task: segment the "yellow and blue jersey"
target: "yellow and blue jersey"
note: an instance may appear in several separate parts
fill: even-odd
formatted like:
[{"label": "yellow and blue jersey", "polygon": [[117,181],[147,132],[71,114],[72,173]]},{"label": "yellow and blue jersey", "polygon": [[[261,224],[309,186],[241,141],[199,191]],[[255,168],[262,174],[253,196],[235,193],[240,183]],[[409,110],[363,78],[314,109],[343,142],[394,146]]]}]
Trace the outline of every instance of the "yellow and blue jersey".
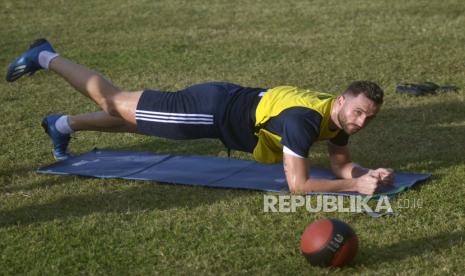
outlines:
[{"label": "yellow and blue jersey", "polygon": [[347,144],[348,139],[348,135],[338,129],[330,129],[330,119],[332,106],[335,100],[335,96],[325,93],[303,89],[292,86],[280,86],[268,90],[259,103],[256,109],[256,133],[258,140],[253,152],[254,158],[258,161],[266,163],[274,163],[282,161],[283,145],[294,153],[302,157],[307,157],[310,147],[314,142],[324,140],[331,140],[334,144],[343,145]]},{"label": "yellow and blue jersey", "polygon": [[221,133],[223,142],[228,148],[251,152],[257,161],[265,163],[276,163],[282,161],[283,145],[299,156],[307,157],[310,148],[315,141],[330,140],[334,144],[342,146],[348,144],[348,135],[339,129],[331,130],[329,126],[331,108],[336,97],[330,94],[302,89],[291,86],[280,86],[271,89],[247,88],[237,91],[234,98],[224,102],[225,111],[222,115]]}]

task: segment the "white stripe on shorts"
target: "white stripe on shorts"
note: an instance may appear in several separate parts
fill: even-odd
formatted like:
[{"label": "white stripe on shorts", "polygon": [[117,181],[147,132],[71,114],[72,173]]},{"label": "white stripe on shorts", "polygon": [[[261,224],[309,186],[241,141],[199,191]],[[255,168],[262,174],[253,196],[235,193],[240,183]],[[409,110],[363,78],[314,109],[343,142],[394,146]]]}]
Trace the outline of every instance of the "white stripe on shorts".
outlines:
[{"label": "white stripe on shorts", "polygon": [[213,115],[207,114],[197,114],[175,113],[160,112],[150,111],[136,110],[136,120],[155,122],[169,123],[178,124],[193,124],[210,125],[214,125],[213,119]]},{"label": "white stripe on shorts", "polygon": [[150,115],[140,114],[136,114],[136,117],[150,119],[159,119],[176,120],[195,121],[195,120],[200,121],[205,121],[210,122],[208,121],[213,121],[213,118],[207,118],[199,117],[201,118],[187,117],[168,116],[160,116]]},{"label": "white stripe on shorts", "polygon": [[146,121],[153,122],[173,123],[178,124],[198,124],[209,125],[213,125],[213,121],[190,121],[172,120],[154,119],[145,118],[136,116],[136,120]]},{"label": "white stripe on shorts", "polygon": [[178,113],[174,113],[158,112],[152,111],[136,110],[136,114],[143,115],[141,114],[152,115],[169,115],[181,117],[198,117],[213,118],[213,115],[209,114],[194,114]]}]

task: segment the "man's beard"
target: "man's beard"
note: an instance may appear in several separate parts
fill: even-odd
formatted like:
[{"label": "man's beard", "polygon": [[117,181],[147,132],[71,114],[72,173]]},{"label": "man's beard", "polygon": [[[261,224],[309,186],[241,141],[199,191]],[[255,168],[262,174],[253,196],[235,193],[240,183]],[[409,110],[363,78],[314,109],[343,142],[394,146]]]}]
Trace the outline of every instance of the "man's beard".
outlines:
[{"label": "man's beard", "polygon": [[[350,135],[353,134],[354,134],[360,130],[360,128],[354,124],[348,123],[347,120],[346,116],[341,112],[339,112],[338,115],[338,120],[341,127],[344,131],[345,132]],[[354,127],[349,127],[352,126]]]}]

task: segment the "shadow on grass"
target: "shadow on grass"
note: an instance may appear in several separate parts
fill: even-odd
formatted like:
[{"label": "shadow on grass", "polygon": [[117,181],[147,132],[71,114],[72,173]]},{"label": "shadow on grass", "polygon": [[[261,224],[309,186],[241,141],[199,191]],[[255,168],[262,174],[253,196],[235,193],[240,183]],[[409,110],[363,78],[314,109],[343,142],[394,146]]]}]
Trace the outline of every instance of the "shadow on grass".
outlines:
[{"label": "shadow on grass", "polygon": [[463,231],[449,233],[451,232],[445,232],[432,236],[420,238],[412,240],[403,240],[386,247],[380,246],[374,246],[363,248],[362,253],[358,258],[356,266],[360,265],[367,266],[379,267],[380,264],[390,264],[395,265],[400,261],[404,259],[425,254],[436,254],[455,246],[462,246],[465,242],[464,238],[465,232]]},{"label": "shadow on grass", "polygon": [[[27,174],[36,173],[37,167],[24,166],[26,167],[17,167],[13,169],[0,170],[1,180],[0,191],[6,193],[25,192],[39,188],[50,187],[57,185],[62,185],[72,180],[72,178],[65,178],[61,176],[51,175],[38,177],[40,180],[26,180],[18,181],[20,176],[24,176],[28,178]],[[26,182],[26,184],[22,183]]]},{"label": "shadow on grass", "polygon": [[[95,191],[91,194],[85,194],[64,196],[54,201],[41,204],[35,204],[18,208],[13,210],[4,211],[0,211],[0,227],[6,227],[16,225],[26,225],[50,221],[56,219],[66,219],[70,217],[80,217],[98,213],[119,213],[124,214],[136,212],[136,213],[155,210],[182,209],[191,209],[202,206],[209,205],[221,200],[222,201],[237,197],[246,196],[249,192],[240,190],[228,190],[176,185],[167,185],[151,183],[144,184],[131,187],[126,189],[106,192],[104,191]],[[115,180],[112,185],[119,184]],[[135,184],[132,180],[129,184]]]},{"label": "shadow on grass", "polygon": [[0,169],[0,176],[10,178],[16,175],[21,174],[27,173],[31,171],[31,169],[29,166],[25,166],[23,167],[16,167],[13,169],[9,168],[5,169],[5,168]]}]

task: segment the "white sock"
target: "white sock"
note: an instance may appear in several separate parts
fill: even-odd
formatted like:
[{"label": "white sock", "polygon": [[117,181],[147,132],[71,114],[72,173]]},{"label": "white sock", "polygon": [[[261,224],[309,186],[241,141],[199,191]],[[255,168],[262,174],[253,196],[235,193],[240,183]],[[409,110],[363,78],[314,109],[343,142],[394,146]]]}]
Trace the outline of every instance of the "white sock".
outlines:
[{"label": "white sock", "polygon": [[59,119],[55,122],[55,126],[59,133],[60,132],[62,134],[69,134],[73,133],[73,131],[69,124],[67,115],[65,115],[58,118]]},{"label": "white sock", "polygon": [[51,60],[60,55],[57,53],[55,53],[47,51],[41,51],[39,54],[38,59],[39,63],[42,68],[47,69],[49,68],[49,64]]}]

